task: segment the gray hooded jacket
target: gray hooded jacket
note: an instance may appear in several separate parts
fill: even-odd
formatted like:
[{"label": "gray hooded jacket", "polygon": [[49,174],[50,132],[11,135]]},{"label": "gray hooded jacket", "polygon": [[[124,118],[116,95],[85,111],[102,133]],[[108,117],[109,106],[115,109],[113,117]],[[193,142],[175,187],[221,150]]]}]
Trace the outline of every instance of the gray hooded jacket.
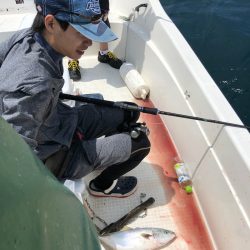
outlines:
[{"label": "gray hooded jacket", "polygon": [[62,69],[55,63],[46,50],[34,38],[34,34],[29,28],[16,33],[9,39],[0,45],[0,115],[14,127],[16,131],[20,134],[31,147],[36,152],[40,159],[45,159],[63,147],[69,147],[77,125],[77,110],[62,103],[58,99],[59,93],[61,92],[64,81],[62,77]]}]

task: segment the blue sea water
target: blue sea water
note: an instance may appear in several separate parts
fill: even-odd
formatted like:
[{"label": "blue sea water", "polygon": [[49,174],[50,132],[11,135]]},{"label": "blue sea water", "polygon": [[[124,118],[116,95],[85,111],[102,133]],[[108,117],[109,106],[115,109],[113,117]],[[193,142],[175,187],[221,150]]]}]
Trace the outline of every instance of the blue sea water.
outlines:
[{"label": "blue sea water", "polygon": [[161,0],[161,3],[166,12],[181,32],[225,96],[245,125],[250,125],[250,0],[181,0]]}]

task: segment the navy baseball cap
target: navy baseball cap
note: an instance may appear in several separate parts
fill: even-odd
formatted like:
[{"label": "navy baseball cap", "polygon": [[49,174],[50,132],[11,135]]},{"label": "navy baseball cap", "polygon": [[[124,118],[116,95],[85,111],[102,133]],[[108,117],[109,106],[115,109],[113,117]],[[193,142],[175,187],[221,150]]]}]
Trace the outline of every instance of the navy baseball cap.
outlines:
[{"label": "navy baseball cap", "polygon": [[117,39],[117,37],[105,23],[101,19],[102,16],[99,3],[99,0],[35,0],[36,8],[38,12],[45,16],[49,14],[53,15],[58,19],[62,21],[68,22],[71,26],[83,35],[88,38],[94,41],[99,42],[109,42]]}]

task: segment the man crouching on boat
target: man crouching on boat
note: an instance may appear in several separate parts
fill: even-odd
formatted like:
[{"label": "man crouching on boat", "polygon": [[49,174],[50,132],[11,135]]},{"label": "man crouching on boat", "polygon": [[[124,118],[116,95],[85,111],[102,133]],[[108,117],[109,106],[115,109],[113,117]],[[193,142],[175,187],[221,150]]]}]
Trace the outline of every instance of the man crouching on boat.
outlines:
[{"label": "man crouching on boat", "polygon": [[90,104],[72,108],[62,103],[58,98],[64,84],[62,60],[64,56],[77,60],[82,56],[87,48],[92,45],[92,41],[103,42],[109,42],[116,39],[115,35],[101,20],[99,0],[35,0],[36,8],[38,12],[36,16],[31,29],[27,29],[16,32],[12,37],[0,45],[0,113],[16,130],[25,140],[38,156],[60,181],[67,179],[78,179],[101,167],[104,171],[89,183],[89,190],[92,195],[106,197],[127,197],[136,190],[137,180],[134,176],[122,176],[138,165],[150,151],[150,143],[145,133],[140,133],[138,138],[132,139],[126,128],[129,123],[136,122],[139,116],[138,112],[128,111]]}]

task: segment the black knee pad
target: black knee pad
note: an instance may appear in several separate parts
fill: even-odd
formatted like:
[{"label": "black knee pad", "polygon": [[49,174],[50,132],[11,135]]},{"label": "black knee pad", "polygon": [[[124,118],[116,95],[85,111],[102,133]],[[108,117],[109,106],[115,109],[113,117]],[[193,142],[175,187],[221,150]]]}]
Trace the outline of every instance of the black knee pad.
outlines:
[{"label": "black knee pad", "polygon": [[150,151],[151,144],[150,142],[147,135],[146,134],[142,132],[138,137],[134,139],[135,138],[130,139],[132,140],[132,143],[131,156],[137,155],[139,157],[140,155],[143,159]]}]

